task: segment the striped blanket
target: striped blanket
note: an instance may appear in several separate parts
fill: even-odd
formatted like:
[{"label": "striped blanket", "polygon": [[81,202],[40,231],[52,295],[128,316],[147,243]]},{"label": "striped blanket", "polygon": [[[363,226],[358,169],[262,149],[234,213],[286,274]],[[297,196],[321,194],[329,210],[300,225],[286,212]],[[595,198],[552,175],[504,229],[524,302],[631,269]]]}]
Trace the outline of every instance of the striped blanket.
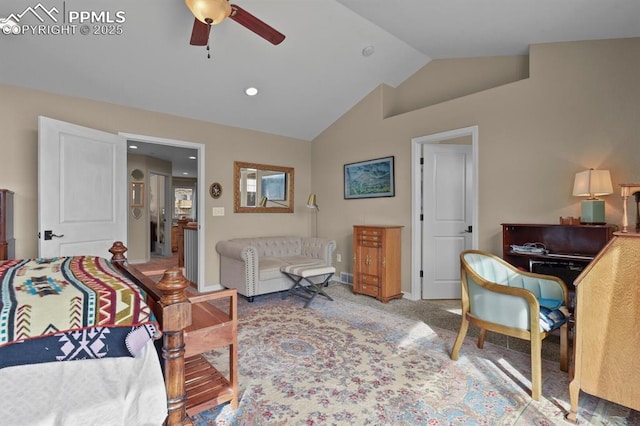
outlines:
[{"label": "striped blanket", "polygon": [[104,258],[88,256],[44,258],[0,262],[0,368],[22,364],[110,357],[135,356],[148,341],[158,333],[158,327],[152,312],[146,303],[144,292],[130,280],[114,269],[110,262]]}]

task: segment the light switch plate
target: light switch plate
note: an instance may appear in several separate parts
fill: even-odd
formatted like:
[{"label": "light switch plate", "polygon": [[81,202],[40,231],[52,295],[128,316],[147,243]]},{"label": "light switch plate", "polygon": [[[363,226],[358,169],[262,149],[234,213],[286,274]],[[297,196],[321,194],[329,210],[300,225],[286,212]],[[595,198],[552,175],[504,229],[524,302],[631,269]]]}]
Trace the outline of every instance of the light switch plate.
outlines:
[{"label": "light switch plate", "polygon": [[215,216],[224,216],[224,207],[213,207],[212,210],[212,215]]}]

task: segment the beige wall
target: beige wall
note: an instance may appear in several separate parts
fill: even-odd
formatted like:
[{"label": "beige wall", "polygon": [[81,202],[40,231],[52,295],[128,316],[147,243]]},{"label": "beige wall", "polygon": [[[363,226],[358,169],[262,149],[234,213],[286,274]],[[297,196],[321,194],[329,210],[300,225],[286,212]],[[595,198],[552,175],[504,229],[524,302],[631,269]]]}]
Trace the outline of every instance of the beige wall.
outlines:
[{"label": "beige wall", "polygon": [[384,118],[390,117],[482,91],[527,78],[529,74],[529,56],[504,56],[497,57],[461,58],[442,60],[434,60],[422,68],[395,89],[391,89],[385,93],[384,104]]},{"label": "beige wall", "polygon": [[[225,217],[206,217],[206,284],[218,283],[219,261],[214,247],[217,240],[252,235],[311,234],[311,216],[304,205],[312,183],[320,208],[318,216],[319,235],[336,239],[343,262],[337,265],[339,271],[351,271],[352,224],[404,224],[403,237],[402,289],[410,291],[411,181],[411,138],[478,124],[479,133],[479,248],[500,254],[501,222],[533,222],[558,223],[558,216],[579,215],[579,200],[570,195],[574,174],[590,167],[611,169],[614,186],[621,182],[640,181],[640,102],[640,39],[532,45],[529,61],[529,77],[516,82],[518,76],[527,76],[519,67],[522,57],[433,61],[397,89],[381,85],[310,144],[303,141],[108,104],[57,95],[0,84],[0,115],[2,122],[2,155],[0,159],[0,186],[16,191],[16,251],[19,258],[37,255],[37,115],[42,115],[110,132],[122,132],[203,143],[206,149],[206,186],[217,180],[225,190],[220,200],[206,199],[205,210],[210,213],[212,207],[225,207]],[[295,214],[233,214],[232,180],[234,160],[295,167]],[[380,199],[343,200],[343,164],[388,156],[395,155],[396,177],[396,197]],[[621,209],[618,195],[607,196],[607,222],[618,223]],[[493,67],[497,79],[488,77]],[[446,94],[433,88],[449,88]],[[402,112],[385,118],[391,111]],[[509,83],[493,88],[489,85]]]},{"label": "beige wall", "polygon": [[[214,247],[217,241],[235,237],[259,235],[309,235],[311,223],[309,212],[305,205],[310,189],[310,142],[177,117],[158,113],[5,85],[0,85],[0,117],[1,123],[0,187],[15,191],[15,223],[16,255],[21,258],[37,256],[37,117],[41,115],[113,133],[122,132],[205,144],[206,189],[214,181],[220,182],[224,188],[223,196],[216,200],[207,196],[205,200],[206,258],[207,260],[205,277],[207,285],[219,283],[219,259]],[[295,214],[233,214],[233,160],[295,167]],[[225,217],[215,217],[211,215],[211,207],[225,207]]]},{"label": "beige wall", "polygon": [[[479,207],[478,248],[501,254],[501,222],[558,223],[560,216],[580,216],[580,200],[571,195],[574,173],[593,167],[610,169],[615,188],[621,182],[640,181],[640,39],[633,39],[536,45],[531,47],[529,78],[470,94],[411,111],[388,118],[382,118],[390,110],[385,101],[399,102],[393,88],[380,86],[312,142],[312,180],[319,204],[319,235],[336,238],[343,262],[336,265],[342,271],[352,271],[352,224],[404,224],[403,236],[402,289],[407,292],[411,290],[411,215],[411,138],[474,125],[479,126]],[[395,155],[396,196],[392,198],[343,200],[343,164],[381,157]],[[397,90],[412,98],[405,100],[409,106],[418,104],[418,92],[432,98],[430,87],[450,87],[450,78],[456,79],[461,65],[465,67],[465,75],[469,75],[475,61],[453,60],[432,61],[425,68],[437,66],[439,72],[432,73],[425,69],[409,80]],[[607,222],[620,224],[621,202],[617,194],[605,197]],[[485,61],[480,61],[484,71],[490,65]],[[510,61],[498,61],[499,68]],[[396,104],[395,110],[405,110]]]}]

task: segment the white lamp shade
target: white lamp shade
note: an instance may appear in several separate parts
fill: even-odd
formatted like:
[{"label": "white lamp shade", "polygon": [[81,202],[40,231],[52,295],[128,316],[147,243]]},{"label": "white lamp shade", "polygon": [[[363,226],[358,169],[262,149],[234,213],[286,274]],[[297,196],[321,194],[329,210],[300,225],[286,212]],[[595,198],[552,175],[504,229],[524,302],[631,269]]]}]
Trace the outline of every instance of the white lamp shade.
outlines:
[{"label": "white lamp shade", "polygon": [[612,194],[613,190],[610,174],[609,170],[597,170],[591,169],[575,174],[573,193],[574,196],[585,196],[590,198],[594,198],[598,196]]}]

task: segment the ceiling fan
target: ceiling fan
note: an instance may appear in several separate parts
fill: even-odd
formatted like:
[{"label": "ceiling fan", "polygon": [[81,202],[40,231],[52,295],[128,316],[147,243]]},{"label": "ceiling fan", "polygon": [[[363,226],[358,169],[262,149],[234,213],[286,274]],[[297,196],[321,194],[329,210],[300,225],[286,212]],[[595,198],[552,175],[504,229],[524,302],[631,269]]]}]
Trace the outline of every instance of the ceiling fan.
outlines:
[{"label": "ceiling fan", "polygon": [[190,45],[203,46],[207,45],[211,28],[211,25],[218,24],[227,18],[230,18],[276,46],[284,40],[285,36],[275,29],[238,6],[234,4],[230,4],[227,0],[185,0],[186,5],[191,11],[195,17],[193,28],[190,41]]}]

